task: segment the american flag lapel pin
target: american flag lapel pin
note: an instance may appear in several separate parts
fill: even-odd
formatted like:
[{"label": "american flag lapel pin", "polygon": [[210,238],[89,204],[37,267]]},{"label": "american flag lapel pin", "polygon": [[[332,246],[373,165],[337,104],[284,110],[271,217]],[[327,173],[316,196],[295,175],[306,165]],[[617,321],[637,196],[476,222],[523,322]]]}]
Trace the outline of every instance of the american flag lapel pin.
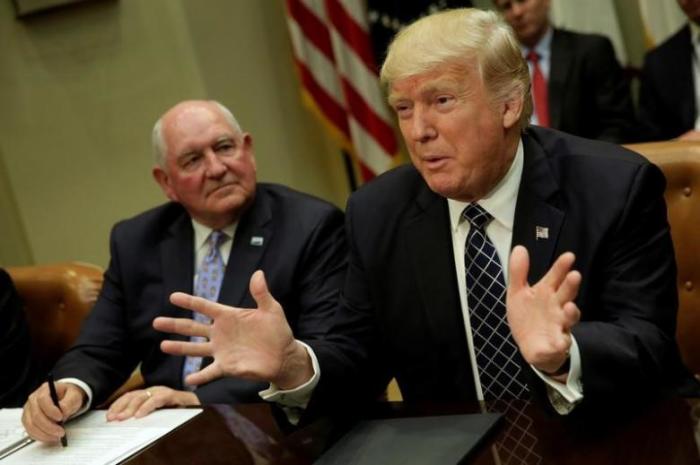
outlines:
[{"label": "american flag lapel pin", "polygon": [[262,246],[264,241],[263,237],[261,236],[253,236],[252,238],[251,236],[250,244],[253,246]]},{"label": "american flag lapel pin", "polygon": [[536,240],[541,240],[539,239],[545,240],[549,238],[549,229],[546,227],[540,226],[536,226],[535,229],[535,234]]}]

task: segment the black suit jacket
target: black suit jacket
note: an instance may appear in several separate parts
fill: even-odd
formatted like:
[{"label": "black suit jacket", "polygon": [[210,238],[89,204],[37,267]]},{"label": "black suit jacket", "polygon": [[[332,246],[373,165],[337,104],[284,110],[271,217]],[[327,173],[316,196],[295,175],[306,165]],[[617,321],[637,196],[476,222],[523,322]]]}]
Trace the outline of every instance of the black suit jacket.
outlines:
[{"label": "black suit jacket", "polygon": [[577,33],[560,29],[554,29],[551,44],[551,55],[548,91],[550,118],[551,127],[556,129],[583,137],[620,143],[633,142],[636,137],[636,127],[634,109],[631,97],[630,87],[616,58],[613,47],[609,39],[601,35]]},{"label": "black suit jacket", "polygon": [[677,137],[694,128],[697,110],[692,70],[692,55],[690,27],[686,25],[666,41],[646,54],[641,76],[639,100],[639,112],[645,140],[665,140]]},{"label": "black suit jacket", "polygon": [[21,407],[26,400],[28,394],[32,392],[38,384],[38,372],[32,358],[30,334],[27,322],[24,313],[22,303],[9,275],[5,270],[0,269],[0,364],[3,368],[3,374],[0,378],[0,408]]},{"label": "black suit jacket", "polygon": [[[180,204],[168,203],[116,225],[111,233],[111,259],[100,296],[86,321],[76,344],[57,364],[54,371],[57,377],[76,377],[90,385],[94,394],[93,405],[99,404],[124,382],[139,362],[146,385],[163,385],[182,390],[183,357],[167,355],[160,351],[159,343],[169,335],[158,333],[151,327],[155,316],[191,317],[191,312],[174,307],[167,299],[173,291],[193,292],[194,261],[193,230],[190,218]],[[343,229],[343,215],[340,210],[323,201],[278,185],[258,183],[255,201],[239,222],[225,272],[218,302],[240,307],[256,307],[247,287],[251,276],[256,269],[264,270],[270,291],[282,305],[296,338],[308,341],[323,337],[328,328],[345,272],[347,250]],[[228,403],[260,400],[256,393],[267,385],[234,378],[224,378],[199,387],[194,391],[202,403]],[[251,243],[252,237],[263,237],[262,246]]]},{"label": "black suit jacket", "polygon": [[[524,132],[524,168],[516,206],[512,243],[525,245],[531,256],[529,282],[535,284],[563,251],[573,251],[577,257],[575,267],[584,276],[576,302],[581,310],[581,321],[573,330],[581,352],[584,403],[594,404],[602,399],[630,398],[663,388],[659,385],[686,375],[677,371],[679,360],[674,337],[677,311],[676,270],[663,193],[665,182],[660,170],[640,156],[614,145],[583,139],[552,130],[533,127]],[[475,390],[456,278],[447,200],[431,191],[415,168],[405,165],[383,175],[351,196],[345,216],[350,248],[348,275],[335,325],[327,340],[313,344],[322,372],[311,406],[327,406],[338,399],[374,397],[394,375],[406,401],[455,401],[475,399]],[[548,228],[549,239],[536,239],[536,226]],[[532,376],[533,387],[542,390],[543,383]]]}]

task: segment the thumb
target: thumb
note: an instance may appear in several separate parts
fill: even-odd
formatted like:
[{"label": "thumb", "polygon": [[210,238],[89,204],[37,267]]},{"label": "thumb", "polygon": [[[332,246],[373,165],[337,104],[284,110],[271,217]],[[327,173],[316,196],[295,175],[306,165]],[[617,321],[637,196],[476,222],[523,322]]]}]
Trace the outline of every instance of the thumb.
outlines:
[{"label": "thumb", "polygon": [[65,419],[69,417],[79,410],[82,406],[84,401],[84,393],[80,387],[69,383],[57,383],[57,393],[59,397],[59,405]]},{"label": "thumb", "polygon": [[528,286],[527,277],[529,269],[529,255],[527,249],[522,246],[518,245],[514,247],[509,260],[509,281],[508,292],[516,292]]},{"label": "thumb", "polygon": [[257,270],[251,277],[249,288],[252,296],[256,302],[259,309],[270,310],[276,303],[275,299],[269,292],[263,270]]}]

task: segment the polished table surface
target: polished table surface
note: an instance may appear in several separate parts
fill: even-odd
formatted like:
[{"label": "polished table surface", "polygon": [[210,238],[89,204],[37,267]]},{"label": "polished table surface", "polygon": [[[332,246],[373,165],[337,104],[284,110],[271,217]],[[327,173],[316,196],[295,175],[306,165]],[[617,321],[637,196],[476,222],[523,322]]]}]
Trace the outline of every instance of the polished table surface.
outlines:
[{"label": "polished table surface", "polygon": [[[471,464],[636,464],[700,464],[700,456],[697,439],[700,416],[700,401],[675,398],[661,401],[623,418],[615,418],[612,412],[604,414],[592,421],[575,422],[547,413],[539,406],[521,401],[514,401],[507,405],[491,406],[490,410],[507,411],[508,421],[504,421],[464,462]],[[270,405],[261,403],[235,406],[221,405],[207,406],[201,414],[125,462],[130,465],[143,464],[311,464],[349,426],[340,422],[323,419],[289,432],[275,420],[277,416]],[[477,413],[480,407],[476,404],[408,406],[400,403],[381,403],[371,413],[376,418]],[[513,437],[523,444],[513,445]],[[508,446],[516,450],[511,455]]]}]

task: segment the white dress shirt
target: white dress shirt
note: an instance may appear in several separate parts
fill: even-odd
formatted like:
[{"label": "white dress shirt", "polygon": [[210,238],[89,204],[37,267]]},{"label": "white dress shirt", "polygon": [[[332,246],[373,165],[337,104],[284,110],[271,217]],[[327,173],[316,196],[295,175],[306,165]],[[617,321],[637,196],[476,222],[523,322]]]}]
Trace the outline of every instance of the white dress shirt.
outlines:
[{"label": "white dress shirt", "polygon": [[694,88],[695,90],[695,98],[696,118],[694,128],[696,130],[700,130],[700,26],[691,21],[690,23],[691,43],[691,47],[693,51],[692,63]]}]

